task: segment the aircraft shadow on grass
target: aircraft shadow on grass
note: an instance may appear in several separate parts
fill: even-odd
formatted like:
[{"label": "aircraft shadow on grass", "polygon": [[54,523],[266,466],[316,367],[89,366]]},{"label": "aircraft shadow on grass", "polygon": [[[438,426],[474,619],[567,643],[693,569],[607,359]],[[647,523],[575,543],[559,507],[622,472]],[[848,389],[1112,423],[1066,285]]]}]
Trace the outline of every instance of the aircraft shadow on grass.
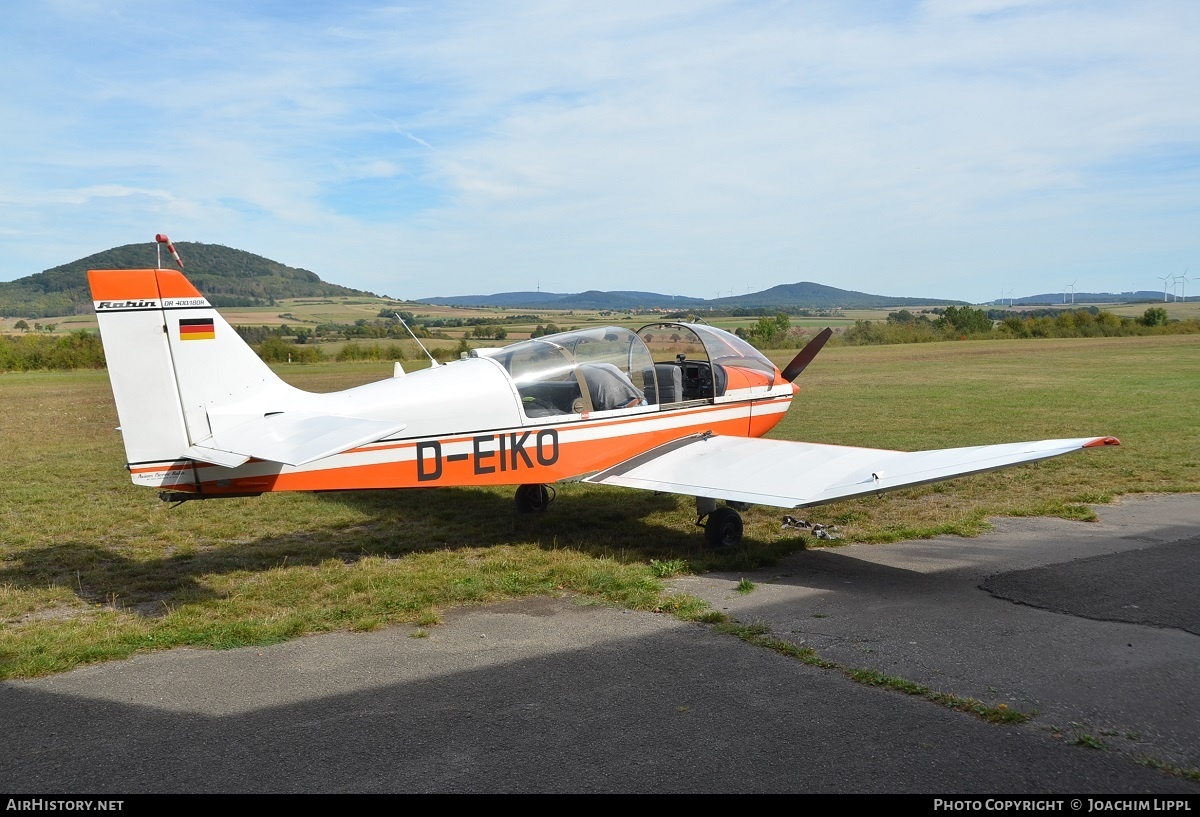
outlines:
[{"label": "aircraft shadow on grass", "polygon": [[[800,535],[769,543],[749,535],[735,548],[722,552],[709,551],[692,526],[675,521],[692,513],[687,501],[677,496],[567,484],[558,487],[557,498],[545,513],[518,513],[507,489],[444,488],[435,491],[419,490],[335,492],[315,495],[320,501],[348,506],[362,513],[362,521],[352,525],[336,524],[283,534],[267,534],[251,539],[176,553],[167,549],[157,558],[134,560],[111,546],[93,541],[71,541],[28,550],[0,567],[0,584],[31,589],[51,585],[69,588],[83,601],[158,617],[177,605],[220,597],[202,578],[240,571],[263,572],[283,566],[315,566],[334,558],[349,565],[367,557],[401,558],[413,554],[503,545],[532,545],[550,550],[570,549],[596,557],[643,564],[652,559],[685,559],[693,569],[745,569],[765,564],[806,544]],[[222,512],[220,503],[189,503],[163,512],[190,515],[189,525],[201,525],[205,516]],[[273,498],[264,497],[250,502],[270,502]],[[650,521],[665,514],[671,519]]]}]

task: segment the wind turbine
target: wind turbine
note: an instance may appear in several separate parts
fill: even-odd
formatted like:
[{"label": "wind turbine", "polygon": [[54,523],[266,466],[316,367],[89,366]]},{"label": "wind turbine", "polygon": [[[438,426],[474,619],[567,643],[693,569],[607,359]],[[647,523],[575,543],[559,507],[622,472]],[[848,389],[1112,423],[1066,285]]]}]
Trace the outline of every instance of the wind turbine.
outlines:
[{"label": "wind turbine", "polygon": [[1071,304],[1074,305],[1075,284],[1077,283],[1077,279],[1072,282],[1069,286],[1071,293]]},{"label": "wind turbine", "polygon": [[1172,275],[1159,277],[1164,283],[1164,302],[1168,302],[1167,293],[1167,282],[1171,281],[1173,286],[1174,279],[1174,275]]},{"label": "wind turbine", "polygon": [[1183,300],[1186,304],[1186,284],[1189,280],[1187,277],[1188,268],[1185,268],[1185,271],[1180,277]]}]

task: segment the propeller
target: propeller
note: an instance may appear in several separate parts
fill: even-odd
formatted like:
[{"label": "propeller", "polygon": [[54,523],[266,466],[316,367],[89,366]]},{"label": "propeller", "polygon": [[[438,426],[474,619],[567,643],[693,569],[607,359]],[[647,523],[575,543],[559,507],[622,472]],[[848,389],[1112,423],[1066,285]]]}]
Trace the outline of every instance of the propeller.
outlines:
[{"label": "propeller", "polygon": [[782,371],[783,378],[792,382],[807,368],[833,334],[833,330],[827,327],[809,342]]}]

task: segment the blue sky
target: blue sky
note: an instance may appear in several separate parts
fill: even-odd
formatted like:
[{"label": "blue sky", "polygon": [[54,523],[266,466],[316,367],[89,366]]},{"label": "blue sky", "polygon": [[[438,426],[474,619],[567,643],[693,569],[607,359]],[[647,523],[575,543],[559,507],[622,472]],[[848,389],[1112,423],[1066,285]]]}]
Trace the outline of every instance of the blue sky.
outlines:
[{"label": "blue sky", "polygon": [[933,0],[926,2],[723,2],[711,0],[432,2],[254,2],[250,0],[6,0],[0,26],[0,156],[0,280],[11,280],[115,246],[145,241],[151,264],[153,235],[231,246],[314,271],[329,281],[402,298],[524,290],[636,289],[709,298],[803,280],[874,293],[990,301],[1008,292],[1115,291],[1162,288],[1162,277],[1200,268],[1200,2]]}]

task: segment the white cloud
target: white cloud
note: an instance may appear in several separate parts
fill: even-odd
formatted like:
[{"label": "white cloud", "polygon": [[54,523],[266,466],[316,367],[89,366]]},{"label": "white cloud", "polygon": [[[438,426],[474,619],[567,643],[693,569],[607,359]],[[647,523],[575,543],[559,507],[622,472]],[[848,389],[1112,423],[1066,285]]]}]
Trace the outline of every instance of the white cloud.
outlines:
[{"label": "white cloud", "polygon": [[[540,277],[544,289],[658,289],[700,294],[807,279],[861,290],[993,299],[999,277],[1024,290],[1075,277],[1095,289],[1149,288],[1153,270],[1196,253],[1194,192],[1200,169],[1200,107],[1192,78],[1200,74],[1200,8],[1186,2],[1071,3],[978,1],[882,6],[771,3],[429,4],[260,7],[229,3],[180,7],[165,28],[144,3],[59,4],[59,18],[18,1],[8,33],[0,32],[0,66],[20,64],[31,81],[0,90],[0,112],[12,125],[0,137],[8,161],[0,175],[0,212],[28,230],[0,239],[0,276],[15,277],[73,259],[48,227],[70,226],[88,254],[124,241],[139,219],[147,238],[168,226],[176,239],[229,244],[312,269],[339,283],[412,296],[521,289]],[[389,237],[386,261],[363,266],[360,248]],[[52,199],[65,191],[93,191],[69,213]],[[120,208],[103,205],[104,191],[124,191]],[[146,49],[113,49],[120,42],[154,42]]]}]

